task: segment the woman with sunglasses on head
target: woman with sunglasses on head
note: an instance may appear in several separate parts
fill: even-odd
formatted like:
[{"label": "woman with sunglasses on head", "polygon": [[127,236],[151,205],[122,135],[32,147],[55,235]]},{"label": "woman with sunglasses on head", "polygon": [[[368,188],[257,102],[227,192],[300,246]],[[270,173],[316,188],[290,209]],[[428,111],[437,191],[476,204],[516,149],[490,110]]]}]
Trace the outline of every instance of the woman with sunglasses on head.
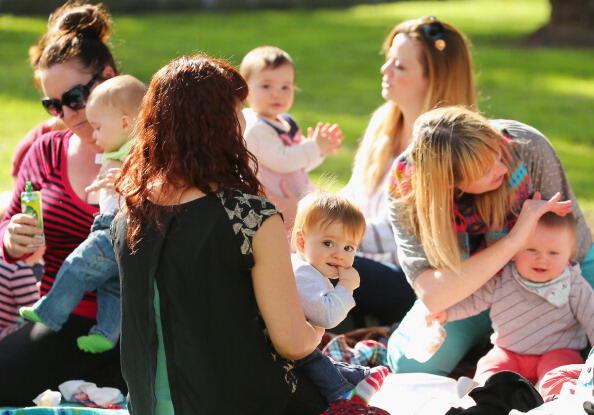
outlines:
[{"label": "woman with sunglasses on head", "polygon": [[356,320],[366,315],[374,316],[382,325],[390,325],[401,320],[414,302],[415,295],[398,264],[393,233],[389,218],[387,186],[391,166],[396,157],[403,152],[412,140],[412,125],[421,114],[435,107],[447,105],[461,105],[476,108],[477,104],[472,64],[468,44],[463,34],[450,24],[438,20],[433,16],[405,21],[395,26],[386,38],[383,47],[387,59],[381,68],[382,77],[381,94],[386,101],[373,115],[356,154],[351,178],[343,191],[365,214],[368,227],[354,266],[360,272],[361,284],[354,296],[357,306],[352,312]]},{"label": "woman with sunglasses on head", "polygon": [[[86,119],[84,108],[90,91],[99,83],[117,74],[115,61],[105,42],[109,34],[110,22],[108,13],[99,5],[87,5],[69,2],[55,11],[50,18],[50,29],[38,42],[38,58],[34,63],[41,88],[46,97],[41,101],[49,114],[61,119],[68,130],[51,132],[36,140],[26,155],[19,171],[12,201],[0,227],[3,259],[10,262],[25,258],[38,249],[39,239],[33,236],[44,233],[46,249],[44,256],[45,268],[40,287],[41,295],[48,292],[63,261],[89,234],[94,214],[98,212],[94,193],[87,193],[84,189],[93,182],[100,168],[94,157],[101,151],[92,138],[92,129]],[[118,348],[99,355],[86,354],[76,347],[76,337],[86,333],[93,324],[97,307],[94,293],[87,293],[60,332],[54,332],[39,324],[29,323],[0,341],[0,406],[26,405],[40,392],[48,388],[55,389],[65,380],[82,379],[94,382],[101,386],[125,387],[121,374]],[[28,180],[35,190],[40,190],[43,207],[44,231],[35,227],[36,220],[32,216],[21,213],[20,196]],[[24,376],[27,382],[14,382],[15,376]]]}]

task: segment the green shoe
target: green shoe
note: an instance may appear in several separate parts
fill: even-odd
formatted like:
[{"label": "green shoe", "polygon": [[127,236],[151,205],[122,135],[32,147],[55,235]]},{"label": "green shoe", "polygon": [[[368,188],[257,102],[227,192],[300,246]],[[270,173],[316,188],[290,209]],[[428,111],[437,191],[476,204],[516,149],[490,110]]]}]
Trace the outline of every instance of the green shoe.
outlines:
[{"label": "green shoe", "polygon": [[102,335],[96,334],[90,334],[90,335],[78,337],[77,340],[77,344],[80,350],[87,352],[96,354],[104,352],[109,350],[115,347],[115,345]]},{"label": "green shoe", "polygon": [[32,307],[21,307],[19,310],[19,314],[25,319],[33,322],[40,323],[44,324],[44,323],[34,310]]}]

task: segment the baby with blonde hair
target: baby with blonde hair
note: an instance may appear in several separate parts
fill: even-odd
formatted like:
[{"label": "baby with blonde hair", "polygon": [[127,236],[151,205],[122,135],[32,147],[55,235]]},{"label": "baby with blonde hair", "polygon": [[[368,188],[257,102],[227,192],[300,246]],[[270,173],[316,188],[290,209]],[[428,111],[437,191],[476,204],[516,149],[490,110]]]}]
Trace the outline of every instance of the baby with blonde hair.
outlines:
[{"label": "baby with blonde hair", "polygon": [[[350,309],[354,306],[353,291],[359,287],[359,274],[352,266],[357,248],[365,231],[365,219],[359,209],[343,197],[329,193],[316,192],[306,195],[299,203],[292,236],[293,246],[296,252],[291,256],[298,292],[306,317],[311,324],[328,329],[335,327],[345,318]],[[371,369],[365,367],[342,363],[338,364],[316,349],[313,353],[298,361],[296,367],[316,385],[329,403],[343,397],[366,404],[374,393],[379,389],[389,370],[382,365]],[[329,279],[338,279],[335,287]]]},{"label": "baby with blonde hair", "polygon": [[72,311],[78,304],[86,291],[97,291],[97,324],[90,329],[89,335],[79,337],[76,342],[81,350],[92,353],[99,353],[112,349],[117,343],[120,331],[119,275],[111,242],[109,227],[120,207],[120,200],[113,188],[113,181],[129,151],[131,134],[146,88],[142,82],[129,75],[121,75],[110,79],[102,83],[91,92],[86,105],[86,113],[88,121],[93,128],[93,137],[97,145],[103,149],[105,153],[97,155],[97,163],[102,165],[97,178],[87,191],[99,190],[100,214],[95,217],[90,234],[66,259],[60,269],[50,292],[30,307],[21,307],[20,312],[25,319],[41,323],[55,331],[60,330]]}]

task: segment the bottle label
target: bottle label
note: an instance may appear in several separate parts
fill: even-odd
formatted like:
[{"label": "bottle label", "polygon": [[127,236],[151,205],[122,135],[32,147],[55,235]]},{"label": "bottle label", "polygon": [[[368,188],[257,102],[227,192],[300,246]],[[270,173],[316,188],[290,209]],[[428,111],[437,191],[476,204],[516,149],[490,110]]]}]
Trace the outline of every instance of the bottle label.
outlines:
[{"label": "bottle label", "polygon": [[[37,221],[37,227],[43,230],[43,222],[42,209],[41,194],[38,190],[33,192],[23,192],[21,195],[21,212],[33,216]],[[39,235],[31,235],[41,240],[40,244],[36,245],[41,245],[45,243],[43,234]]]}]

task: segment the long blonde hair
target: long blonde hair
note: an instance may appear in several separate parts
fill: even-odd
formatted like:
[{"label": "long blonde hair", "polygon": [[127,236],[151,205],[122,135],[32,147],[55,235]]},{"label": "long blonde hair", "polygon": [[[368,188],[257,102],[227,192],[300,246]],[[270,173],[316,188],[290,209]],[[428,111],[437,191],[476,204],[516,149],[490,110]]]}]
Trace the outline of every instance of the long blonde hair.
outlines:
[{"label": "long blonde hair", "polygon": [[[428,91],[422,112],[441,106],[454,105],[462,105],[478,110],[471,56],[469,50],[469,44],[464,35],[448,23],[432,20],[443,26],[445,47],[442,51],[435,47],[434,41],[424,34],[423,28],[428,22],[424,18],[405,21],[395,26],[385,40],[383,50],[386,57],[396,35],[401,33],[418,40],[422,50],[420,60],[428,81]],[[396,156],[401,146],[400,139],[403,117],[401,110],[396,103],[388,101],[374,113],[370,126],[361,143],[355,157],[355,170],[360,169],[363,177],[363,183],[370,193],[378,187],[390,166],[389,162]]]},{"label": "long blonde hair", "polygon": [[[454,206],[456,196],[456,186],[462,183],[468,183],[483,177],[501,154],[504,162],[510,164],[511,160],[501,133],[489,125],[486,119],[477,113],[461,107],[444,107],[427,112],[418,118],[413,129],[413,141],[410,155],[412,167],[412,172],[409,184],[411,189],[399,198],[405,203],[412,230],[422,243],[426,255],[431,265],[436,268],[447,268],[455,271],[459,270],[461,262],[461,250],[454,226],[455,221]],[[508,177],[506,173],[503,184],[493,191],[472,195],[472,207],[490,229],[499,229],[504,225],[506,217],[512,210],[512,190],[506,185]]]}]

